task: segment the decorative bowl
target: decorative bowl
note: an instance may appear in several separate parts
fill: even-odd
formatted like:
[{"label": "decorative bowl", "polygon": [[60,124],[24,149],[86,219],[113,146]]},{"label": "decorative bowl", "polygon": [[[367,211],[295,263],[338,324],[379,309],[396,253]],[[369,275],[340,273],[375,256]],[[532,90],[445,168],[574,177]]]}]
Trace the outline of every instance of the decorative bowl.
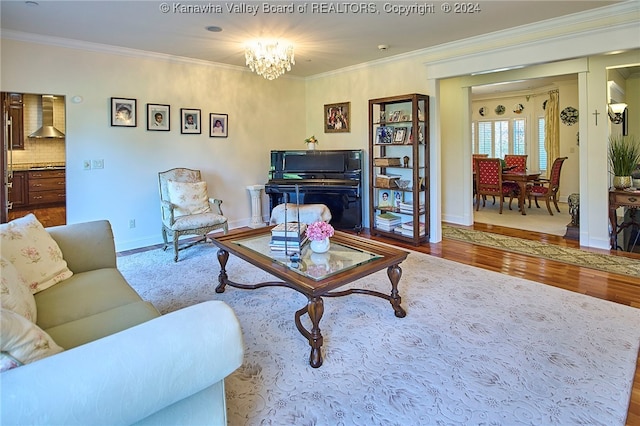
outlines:
[{"label": "decorative bowl", "polygon": [[397,180],[397,184],[400,189],[407,189],[411,181],[410,180],[400,179],[401,180]]}]

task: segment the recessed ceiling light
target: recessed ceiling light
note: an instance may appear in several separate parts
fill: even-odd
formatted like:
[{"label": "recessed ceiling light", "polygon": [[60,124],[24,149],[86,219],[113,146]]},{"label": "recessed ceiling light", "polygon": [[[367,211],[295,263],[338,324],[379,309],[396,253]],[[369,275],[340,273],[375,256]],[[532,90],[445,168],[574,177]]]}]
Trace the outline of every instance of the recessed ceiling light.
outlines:
[{"label": "recessed ceiling light", "polygon": [[214,32],[221,32],[222,30],[222,28],[218,26],[209,26],[205,27],[207,31]]},{"label": "recessed ceiling light", "polygon": [[39,6],[39,3],[35,1],[25,1],[25,4],[28,6],[34,7]]}]

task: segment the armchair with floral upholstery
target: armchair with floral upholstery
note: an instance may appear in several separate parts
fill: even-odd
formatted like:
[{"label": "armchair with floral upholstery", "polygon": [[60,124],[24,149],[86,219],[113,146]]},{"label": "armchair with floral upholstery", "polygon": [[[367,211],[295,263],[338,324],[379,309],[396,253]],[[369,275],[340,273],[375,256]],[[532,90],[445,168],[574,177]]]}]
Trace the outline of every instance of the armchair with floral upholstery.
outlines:
[{"label": "armchair with floral upholstery", "polygon": [[[179,250],[193,246],[196,242],[206,241],[208,233],[217,230],[222,230],[225,235],[228,231],[227,219],[223,214],[221,207],[222,201],[208,196],[207,183],[202,180],[200,171],[186,168],[176,168],[158,173],[162,219],[162,234],[164,242],[164,251],[169,246],[168,236],[172,237],[174,249],[174,261],[178,262]],[[179,237],[184,235],[200,235],[200,239],[179,247]]]}]

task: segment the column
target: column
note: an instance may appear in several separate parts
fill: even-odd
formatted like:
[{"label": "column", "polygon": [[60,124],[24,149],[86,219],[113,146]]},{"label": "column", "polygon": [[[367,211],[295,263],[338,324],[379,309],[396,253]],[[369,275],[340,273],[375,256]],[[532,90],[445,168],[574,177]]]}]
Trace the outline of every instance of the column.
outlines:
[{"label": "column", "polygon": [[262,214],[262,203],[261,192],[264,188],[264,185],[257,184],[255,185],[250,185],[246,187],[249,191],[251,196],[251,207],[252,217],[251,222],[248,226],[251,228],[258,228],[266,226],[265,222],[263,221]]}]

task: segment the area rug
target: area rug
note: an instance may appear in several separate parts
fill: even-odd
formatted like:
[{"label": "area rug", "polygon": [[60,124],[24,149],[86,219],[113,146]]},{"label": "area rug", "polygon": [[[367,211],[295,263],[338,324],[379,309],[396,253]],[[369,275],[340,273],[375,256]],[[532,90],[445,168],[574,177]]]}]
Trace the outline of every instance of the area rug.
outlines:
[{"label": "area rug", "polygon": [[[568,425],[624,425],[640,342],[640,310],[560,289],[414,252],[404,261],[400,289],[406,318],[396,318],[388,301],[364,295],[325,299],[322,322],[324,364],[318,369],[309,367],[309,345],[294,326],[294,312],[306,304],[306,298],[288,288],[272,287],[249,291],[228,287],[222,295],[214,293],[219,269],[214,245],[200,245],[183,252],[180,262],[174,263],[171,254],[158,249],[117,258],[120,271],[140,294],[164,313],[207,300],[223,300],[234,309],[241,324],[245,343],[244,365],[226,379],[227,407],[230,425]],[[276,279],[232,255],[227,266],[230,280],[252,283]],[[354,286],[387,292],[391,291],[385,270],[355,282]]]},{"label": "area rug", "polygon": [[533,256],[593,269],[636,277],[640,277],[640,260],[624,257],[590,252],[583,250],[566,247],[498,234],[449,226],[442,226],[442,237],[456,240]]}]

